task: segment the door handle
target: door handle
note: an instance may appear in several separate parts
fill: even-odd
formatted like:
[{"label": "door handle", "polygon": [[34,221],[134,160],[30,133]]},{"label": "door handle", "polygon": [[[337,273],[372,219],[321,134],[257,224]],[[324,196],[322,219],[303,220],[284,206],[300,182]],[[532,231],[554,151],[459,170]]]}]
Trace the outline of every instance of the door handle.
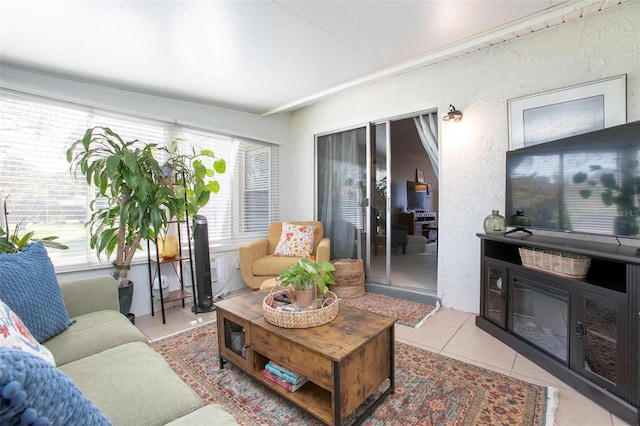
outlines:
[{"label": "door handle", "polygon": [[584,326],[582,322],[580,321],[576,321],[576,324],[575,331],[578,338],[583,338],[585,333]]}]

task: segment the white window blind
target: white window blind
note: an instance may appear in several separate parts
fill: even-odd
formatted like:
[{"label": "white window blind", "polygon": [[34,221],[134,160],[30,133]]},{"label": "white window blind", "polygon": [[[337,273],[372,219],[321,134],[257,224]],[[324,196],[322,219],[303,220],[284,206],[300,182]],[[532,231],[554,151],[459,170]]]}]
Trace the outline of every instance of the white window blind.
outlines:
[{"label": "white window blind", "polygon": [[[88,247],[89,235],[84,225],[89,216],[89,203],[93,198],[94,189],[87,184],[83,177],[73,178],[65,153],[75,140],[82,138],[86,129],[97,125],[109,127],[126,141],[135,140],[150,143],[166,144],[177,137],[185,139],[181,149],[190,149],[191,145],[212,150],[227,162],[227,173],[216,176],[222,188],[199,213],[208,218],[210,244],[232,243],[257,234],[265,235],[268,224],[273,220],[278,220],[277,146],[180,126],[159,121],[144,119],[4,90],[0,94],[0,196],[3,201],[8,197],[7,206],[10,230],[21,224],[20,236],[33,229],[36,238],[57,235],[60,242],[70,246],[69,250],[49,250],[49,254],[56,267],[77,267],[97,262],[97,255]],[[249,181],[245,167],[257,171],[256,179]],[[0,223],[5,229],[4,217]]]},{"label": "white window blind", "polygon": [[271,172],[277,168],[277,151],[270,148],[257,146],[244,149],[244,158],[237,158],[244,161],[244,184],[242,189],[244,196],[244,202],[240,203],[241,211],[239,216],[241,220],[239,228],[249,235],[262,233],[264,229],[267,229],[270,223],[279,217],[279,212],[277,208],[279,204],[277,175]]},{"label": "white window blind", "polygon": [[198,212],[207,218],[210,241],[220,244],[254,238],[258,235],[265,235],[268,225],[279,218],[279,212],[277,146],[256,142],[241,138],[207,134],[196,130],[182,129],[181,137],[190,143],[183,149],[188,149],[192,146],[198,149],[212,149],[217,157],[225,159],[227,166],[227,173],[215,176],[222,186],[219,193],[211,196],[210,203]]}]

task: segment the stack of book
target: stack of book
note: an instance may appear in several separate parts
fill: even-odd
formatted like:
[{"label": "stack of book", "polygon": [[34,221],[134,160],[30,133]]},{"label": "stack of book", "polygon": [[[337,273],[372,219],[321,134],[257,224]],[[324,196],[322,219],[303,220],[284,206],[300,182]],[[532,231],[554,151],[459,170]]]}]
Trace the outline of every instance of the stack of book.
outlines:
[{"label": "stack of book", "polygon": [[297,390],[309,380],[306,377],[298,374],[270,360],[266,365],[262,373],[265,378],[278,385],[290,392],[293,392]]}]

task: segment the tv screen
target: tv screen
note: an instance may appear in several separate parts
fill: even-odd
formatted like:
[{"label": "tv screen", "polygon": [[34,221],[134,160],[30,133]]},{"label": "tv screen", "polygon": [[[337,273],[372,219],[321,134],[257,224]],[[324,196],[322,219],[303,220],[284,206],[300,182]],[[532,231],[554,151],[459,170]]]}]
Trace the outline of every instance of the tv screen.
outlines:
[{"label": "tv screen", "polygon": [[427,189],[427,185],[424,183],[415,182],[411,181],[407,181],[407,210],[418,210],[425,211],[427,208],[427,202],[428,196]]},{"label": "tv screen", "polygon": [[541,229],[577,233],[640,238],[640,121],[621,125],[507,152],[506,157],[506,201],[505,216],[507,220],[520,209],[531,221],[530,229]]}]

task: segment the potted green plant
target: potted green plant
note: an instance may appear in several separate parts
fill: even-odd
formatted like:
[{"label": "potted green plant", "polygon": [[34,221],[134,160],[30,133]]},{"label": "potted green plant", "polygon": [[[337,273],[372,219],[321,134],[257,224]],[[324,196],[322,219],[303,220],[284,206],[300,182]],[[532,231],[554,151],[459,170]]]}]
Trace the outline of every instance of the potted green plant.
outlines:
[{"label": "potted green plant", "polygon": [[302,309],[312,309],[317,307],[316,302],[317,289],[324,294],[328,289],[327,285],[335,283],[332,273],[335,269],[335,266],[329,262],[322,262],[318,263],[308,258],[303,258],[285,270],[281,272],[277,279],[280,285],[284,287],[290,286],[293,288],[296,301],[294,305]]},{"label": "potted green plant", "polygon": [[35,231],[28,232],[21,236],[19,234],[19,230],[23,222],[21,222],[15,226],[13,233],[10,233],[8,218],[7,203],[8,195],[3,202],[3,207],[4,223],[6,230],[0,226],[0,253],[17,253],[23,250],[30,242],[37,242],[42,243],[45,247],[65,250],[69,247],[57,241],[58,237],[56,236],[52,236],[40,238],[34,238]]},{"label": "potted green plant", "polygon": [[[83,138],[74,142],[66,153],[67,159],[71,164],[71,171],[75,174],[79,171],[85,178],[88,184],[95,187],[96,193],[90,205],[91,215],[86,225],[90,231],[90,247],[96,250],[99,258],[104,253],[109,260],[115,251],[113,263],[115,276],[121,289],[121,297],[130,301],[133,283],[127,278],[134,255],[143,240],[155,240],[173,218],[181,217],[185,210],[185,194],[199,194],[195,198],[187,196],[187,211],[193,215],[208,202],[211,193],[218,193],[219,183],[210,184],[207,180],[214,178],[215,173],[224,173],[226,166],[224,160],[216,158],[212,152],[206,152],[204,156],[211,158],[213,164],[212,168],[206,167],[195,151],[192,156],[180,156],[157,144],[143,143],[136,140],[126,142],[117,134],[107,127],[96,126],[85,131]],[[172,170],[183,175],[182,189],[174,187],[167,178],[154,154],[165,151],[169,162],[176,156]],[[129,308],[121,304],[121,311],[127,316]]]},{"label": "potted green plant", "polygon": [[[218,159],[212,150],[204,149],[197,151],[192,147],[185,153],[180,153],[178,148],[180,143],[185,142],[185,139],[173,139],[166,148],[161,146],[160,150],[166,152],[167,158],[163,164],[162,169],[166,177],[176,174],[184,176],[184,183],[181,176],[173,183],[173,190],[178,197],[186,198],[187,211],[190,217],[194,217],[200,208],[208,204],[211,194],[219,193],[220,187],[219,181],[213,179],[216,173],[220,174],[226,172],[226,163],[224,159]],[[211,167],[207,166],[206,160],[211,161]]]},{"label": "potted green plant", "polygon": [[42,243],[45,247],[65,250],[69,247],[55,240],[59,237],[56,236],[52,236],[41,238],[33,238],[35,232],[33,231],[28,232],[21,236],[18,233],[19,225],[17,225],[13,233],[9,235],[3,228],[0,228],[0,253],[17,253],[23,250],[29,243],[34,242]]}]

